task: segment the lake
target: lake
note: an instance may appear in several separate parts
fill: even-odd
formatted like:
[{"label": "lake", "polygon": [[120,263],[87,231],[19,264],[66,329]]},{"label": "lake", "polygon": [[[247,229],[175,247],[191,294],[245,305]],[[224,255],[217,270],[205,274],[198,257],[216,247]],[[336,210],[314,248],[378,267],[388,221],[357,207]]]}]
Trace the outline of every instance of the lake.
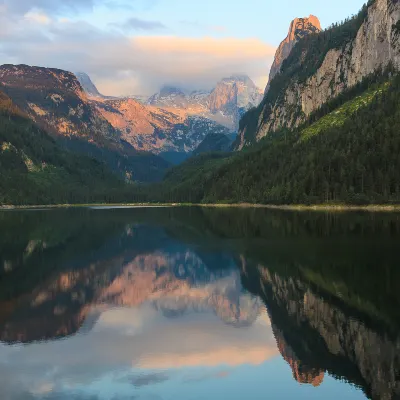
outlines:
[{"label": "lake", "polygon": [[297,212],[259,209],[199,208],[105,208],[0,211],[0,399],[5,400],[100,400],[333,399],[400,399],[400,214],[380,213],[358,213]]}]

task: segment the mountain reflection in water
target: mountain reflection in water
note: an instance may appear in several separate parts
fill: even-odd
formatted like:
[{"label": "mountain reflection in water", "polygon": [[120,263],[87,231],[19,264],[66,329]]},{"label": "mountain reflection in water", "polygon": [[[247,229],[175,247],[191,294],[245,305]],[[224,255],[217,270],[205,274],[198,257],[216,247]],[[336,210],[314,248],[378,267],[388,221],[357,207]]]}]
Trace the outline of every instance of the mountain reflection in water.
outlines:
[{"label": "mountain reflection in water", "polygon": [[400,395],[399,275],[400,259],[397,249],[400,236],[400,219],[397,215],[304,213],[251,210],[180,208],[90,209],[0,212],[0,390],[2,399],[177,399],[264,398],[283,399],[296,398],[397,399]]}]

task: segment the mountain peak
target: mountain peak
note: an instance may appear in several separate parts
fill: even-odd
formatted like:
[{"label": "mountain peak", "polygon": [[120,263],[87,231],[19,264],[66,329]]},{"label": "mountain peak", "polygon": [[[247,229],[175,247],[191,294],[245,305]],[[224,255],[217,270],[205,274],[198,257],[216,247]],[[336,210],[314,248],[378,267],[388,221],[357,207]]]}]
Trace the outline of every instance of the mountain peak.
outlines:
[{"label": "mountain peak", "polygon": [[180,88],[168,85],[166,85],[162,87],[159,93],[160,97],[177,96],[185,96],[185,94]]},{"label": "mountain peak", "polygon": [[316,16],[310,15],[309,17],[299,18],[295,18],[291,23],[289,29],[288,37],[284,40],[294,41],[298,40],[307,35],[311,33],[316,33],[322,30],[321,25],[319,20]]},{"label": "mountain peak", "polygon": [[76,72],[75,75],[84,90],[88,96],[93,97],[103,98],[104,96],[100,93],[95,85],[92,81],[88,74],[84,72]]},{"label": "mountain peak", "polygon": [[283,62],[289,55],[292,50],[297,42],[308,35],[320,32],[322,30],[320,22],[318,18],[313,15],[308,16],[310,17],[299,18],[295,18],[290,24],[289,31],[287,36],[280,44],[276,52],[274,61],[271,67],[268,84],[266,91],[267,92],[269,88],[270,83],[277,73],[279,72]]}]

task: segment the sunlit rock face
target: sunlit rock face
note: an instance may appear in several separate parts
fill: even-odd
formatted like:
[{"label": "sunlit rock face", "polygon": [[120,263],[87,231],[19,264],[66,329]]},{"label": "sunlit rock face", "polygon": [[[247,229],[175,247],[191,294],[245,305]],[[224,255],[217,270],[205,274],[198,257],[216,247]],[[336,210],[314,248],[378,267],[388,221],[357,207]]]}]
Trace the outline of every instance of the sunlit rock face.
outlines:
[{"label": "sunlit rock face", "polygon": [[[161,180],[170,165],[167,161],[153,154],[138,154],[137,150],[125,140],[120,130],[113,126],[94,103],[85,91],[76,76],[70,72],[57,69],[20,65],[1,65],[0,70],[0,88],[12,100],[13,104],[45,131],[56,138],[61,146],[73,152],[90,156],[105,164],[116,174],[128,181],[142,181]],[[85,82],[85,87],[93,95],[96,90],[93,84]]]},{"label": "sunlit rock face", "polygon": [[33,120],[56,135],[80,138],[101,145],[108,141],[118,146],[119,135],[100,113],[90,105],[88,98],[77,78],[73,73],[61,70],[23,65],[1,65],[0,70],[0,84],[16,105],[26,112]]},{"label": "sunlit rock face", "polygon": [[269,81],[267,86],[266,91],[267,92],[269,88],[269,83],[276,75],[279,72],[283,62],[289,55],[295,45],[300,39],[305,37],[310,34],[317,33],[321,31],[321,27],[320,22],[318,18],[312,15],[308,17],[302,18],[297,18],[292,21],[290,25],[288,34],[286,38],[281,42],[276,52],[275,56],[274,61],[271,67],[269,77]]},{"label": "sunlit rock face", "polygon": [[229,135],[231,130],[220,124],[206,117],[194,115],[190,115],[185,109],[164,107],[164,108],[151,105],[146,105],[136,100],[127,98],[125,99],[114,99],[96,100],[92,102],[98,110],[111,125],[121,133],[123,139],[132,145],[135,149],[140,150],[149,151],[157,154],[168,151],[172,151],[182,153],[192,153],[208,134],[216,134]]}]

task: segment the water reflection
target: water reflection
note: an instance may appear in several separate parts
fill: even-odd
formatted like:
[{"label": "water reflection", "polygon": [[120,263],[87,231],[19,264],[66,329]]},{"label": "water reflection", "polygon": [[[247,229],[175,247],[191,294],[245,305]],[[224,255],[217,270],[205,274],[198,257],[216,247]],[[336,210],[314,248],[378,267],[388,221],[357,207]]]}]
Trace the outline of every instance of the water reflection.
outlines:
[{"label": "water reflection", "polygon": [[261,210],[164,209],[76,210],[0,213],[0,347],[0,388],[3,399],[120,399],[255,398],[296,398],[397,399],[400,395],[399,275],[397,246],[400,230],[399,217],[391,215],[344,215],[281,213]]}]

